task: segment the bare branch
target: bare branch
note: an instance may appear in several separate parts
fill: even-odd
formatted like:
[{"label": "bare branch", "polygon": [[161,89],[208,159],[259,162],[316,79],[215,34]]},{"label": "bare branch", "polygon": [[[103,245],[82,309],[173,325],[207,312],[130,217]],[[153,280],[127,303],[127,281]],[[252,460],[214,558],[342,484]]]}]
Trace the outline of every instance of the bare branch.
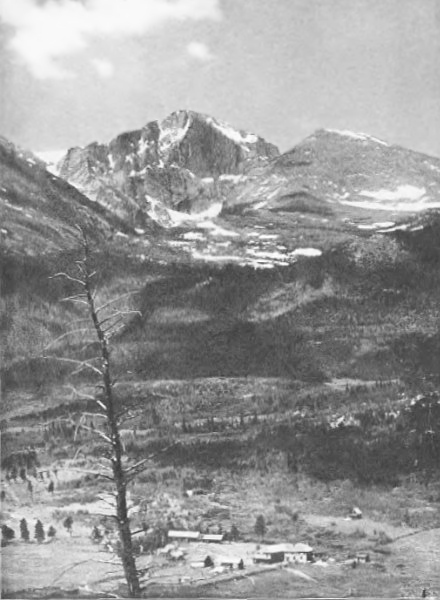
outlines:
[{"label": "bare branch", "polygon": [[85,412],[81,412],[82,415],[95,417],[99,417],[105,419],[107,419],[107,415],[103,414],[103,413]]},{"label": "bare branch", "polygon": [[42,350],[46,350],[55,344],[62,339],[74,334],[87,331],[88,332],[92,331],[91,330],[90,328],[80,328],[75,330],[71,330],[59,336],[54,340],[53,340]]},{"label": "bare branch", "polygon": [[78,278],[73,277],[70,275],[64,272],[59,272],[48,278],[50,279],[54,279],[58,277],[63,277],[68,280],[76,283],[82,286],[83,287],[85,287],[85,282],[82,280]]},{"label": "bare branch", "polygon": [[96,399],[93,395],[87,394],[84,392],[80,392],[71,384],[66,384],[65,387],[69,388],[73,393],[74,394],[81,399],[96,400]]},{"label": "bare branch", "polygon": [[51,360],[57,360],[63,362],[68,362],[83,366],[83,367],[91,369],[93,371],[99,375],[102,376],[102,371],[88,362],[86,361],[82,361],[68,358],[51,356],[43,356],[44,359]]},{"label": "bare branch", "polygon": [[132,309],[129,310],[115,310],[113,314],[111,316],[107,317],[99,322],[99,325],[102,327],[103,324],[117,317],[123,317],[130,314],[137,314],[141,316],[143,316],[142,315],[141,311]]},{"label": "bare branch", "polygon": [[106,405],[100,400],[99,399],[95,399],[96,403],[102,408],[105,410],[107,409]]},{"label": "bare branch", "polygon": [[108,306],[115,303],[120,300],[133,294],[138,293],[138,290],[132,290],[124,294],[105,303],[99,307],[96,308],[96,313],[98,313]]},{"label": "bare branch", "polygon": [[150,455],[144,459],[143,459],[131,467],[125,470],[127,479],[131,480],[134,476],[135,477],[146,464],[148,462],[160,455],[165,453],[174,447],[178,446],[182,442],[177,441],[162,449],[157,452]]},{"label": "bare branch", "polygon": [[[72,424],[76,425],[77,430],[80,428],[93,433],[97,435],[103,439],[105,441],[110,444],[112,444],[112,441],[110,437],[105,434],[105,433],[98,429],[90,427],[81,423],[76,424],[74,423]],[[76,431],[75,433],[75,438],[76,436]]]},{"label": "bare branch", "polygon": [[70,468],[71,471],[75,471],[81,473],[88,474],[92,474],[103,478],[113,482],[114,478],[111,476],[98,471],[96,471],[71,467]]}]

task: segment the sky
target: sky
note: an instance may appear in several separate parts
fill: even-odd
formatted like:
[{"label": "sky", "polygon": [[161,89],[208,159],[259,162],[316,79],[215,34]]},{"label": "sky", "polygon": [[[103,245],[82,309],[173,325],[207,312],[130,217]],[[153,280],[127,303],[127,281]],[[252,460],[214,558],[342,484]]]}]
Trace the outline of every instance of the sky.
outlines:
[{"label": "sky", "polygon": [[175,110],[189,109],[212,115],[242,129],[261,135],[285,151],[321,127],[363,132],[429,154],[440,156],[440,0],[0,0],[0,134],[21,146],[36,151],[58,150],[95,141],[106,142],[124,131],[138,129],[151,120],[162,119]]}]

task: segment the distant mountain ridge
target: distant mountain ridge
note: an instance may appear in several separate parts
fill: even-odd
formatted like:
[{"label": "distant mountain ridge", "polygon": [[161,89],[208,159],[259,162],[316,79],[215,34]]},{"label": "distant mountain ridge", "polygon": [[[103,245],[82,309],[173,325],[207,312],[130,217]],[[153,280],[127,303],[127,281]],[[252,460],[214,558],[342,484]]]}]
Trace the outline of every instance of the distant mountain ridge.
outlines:
[{"label": "distant mountain ridge", "polygon": [[316,132],[287,152],[280,154],[277,147],[254,134],[235,129],[222,121],[191,111],[177,111],[162,121],[152,121],[141,129],[119,135],[108,144],[93,143],[83,148],[71,148],[59,164],[61,176],[133,227],[145,228],[151,218],[166,226],[174,220],[169,211],[198,214],[217,206],[217,214],[257,211],[260,216],[266,212],[318,214],[362,228],[379,229],[391,227],[424,210],[440,207],[440,159],[435,158],[394,145],[369,135],[345,130],[323,129]]}]

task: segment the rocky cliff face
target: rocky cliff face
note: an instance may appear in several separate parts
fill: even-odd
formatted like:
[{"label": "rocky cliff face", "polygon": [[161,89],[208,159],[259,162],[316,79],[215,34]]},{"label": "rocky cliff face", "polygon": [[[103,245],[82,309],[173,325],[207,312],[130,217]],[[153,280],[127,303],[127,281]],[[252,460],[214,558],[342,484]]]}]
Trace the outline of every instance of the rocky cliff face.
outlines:
[{"label": "rocky cliff face", "polygon": [[115,211],[118,216],[127,218],[132,225],[143,226],[142,217],[151,207],[149,197],[158,200],[166,206],[187,212],[202,210],[223,196],[231,182],[218,180],[221,175],[237,176],[266,163],[279,155],[277,148],[256,135],[236,130],[226,124],[208,116],[189,111],[180,111],[172,114],[161,122],[155,121],[149,123],[142,129],[121,134],[107,145],[94,143],[84,148],[72,148],[61,163],[60,175],[96,201]]}]

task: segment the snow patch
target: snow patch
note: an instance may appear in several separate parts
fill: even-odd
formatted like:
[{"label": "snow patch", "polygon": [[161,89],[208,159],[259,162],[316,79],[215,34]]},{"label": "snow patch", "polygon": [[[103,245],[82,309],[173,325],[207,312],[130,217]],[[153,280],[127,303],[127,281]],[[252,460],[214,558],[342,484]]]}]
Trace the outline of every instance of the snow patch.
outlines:
[{"label": "snow patch", "polygon": [[420,200],[426,193],[426,188],[420,188],[406,184],[398,186],[395,190],[383,189],[373,191],[363,190],[358,195],[385,201],[405,200]]},{"label": "snow patch", "polygon": [[259,237],[262,240],[274,240],[279,238],[279,235],[277,234],[260,234]]},{"label": "snow patch", "polygon": [[267,201],[261,201],[263,202],[259,202],[253,206],[253,209],[256,210],[260,209],[266,206],[267,205]]},{"label": "snow patch", "polygon": [[244,135],[240,132],[236,130],[226,123],[212,118],[207,116],[206,121],[219,131],[224,135],[236,143],[242,145],[248,143],[256,143],[258,140],[258,136],[251,134],[246,134]]},{"label": "snow patch", "polygon": [[289,254],[292,256],[302,256],[313,257],[317,257],[322,255],[322,251],[318,249],[314,248],[299,248],[294,250],[294,251]]},{"label": "snow patch", "polygon": [[364,133],[360,132],[355,132],[348,130],[326,129],[327,132],[339,134],[339,135],[363,141],[372,141],[380,144],[385,146],[389,146],[388,143],[380,139]]},{"label": "snow patch", "polygon": [[204,241],[206,240],[205,236],[201,233],[195,232],[188,232],[182,235],[183,239],[190,241]]},{"label": "snow patch", "polygon": [[357,227],[358,229],[367,230],[372,230],[380,228],[387,228],[392,227],[396,224],[395,223],[390,221],[385,221],[383,222],[379,222],[371,224],[358,224]]},{"label": "snow patch", "polygon": [[173,146],[177,144],[183,140],[190,127],[191,121],[190,117],[187,117],[186,121],[182,127],[174,127],[168,126],[164,129],[159,125],[160,132],[159,135],[159,145],[160,153],[167,153]]},{"label": "snow patch", "polygon": [[221,181],[225,181],[234,183],[238,183],[242,181],[246,181],[248,177],[245,175],[244,175],[223,174],[219,176],[219,180]]},{"label": "snow patch", "polygon": [[64,150],[53,150],[34,152],[35,155],[43,161],[46,165],[46,170],[54,175],[58,176],[60,170],[58,166],[62,158],[67,154],[67,150],[63,149]]}]

